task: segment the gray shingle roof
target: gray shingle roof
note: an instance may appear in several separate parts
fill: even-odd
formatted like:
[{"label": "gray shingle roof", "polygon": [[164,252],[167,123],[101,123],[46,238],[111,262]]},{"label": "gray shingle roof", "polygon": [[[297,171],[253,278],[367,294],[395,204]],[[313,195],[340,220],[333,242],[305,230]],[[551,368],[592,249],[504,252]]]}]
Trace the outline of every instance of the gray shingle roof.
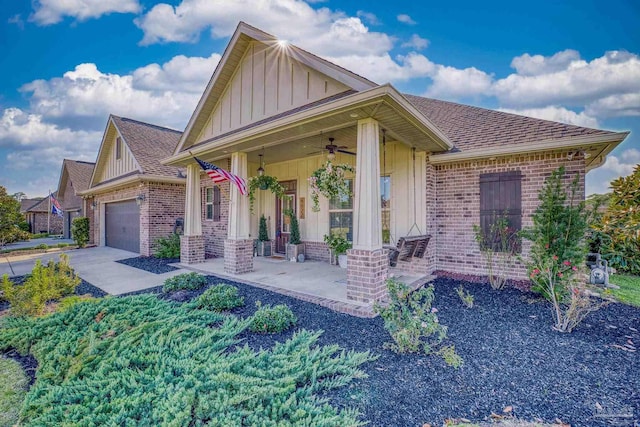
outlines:
[{"label": "gray shingle roof", "polygon": [[[29,200],[32,202],[30,206],[26,208],[23,212],[45,212],[45,213],[49,211],[48,197],[45,197],[39,200],[35,199]],[[54,192],[53,195],[57,199],[57,192]],[[22,206],[22,201],[21,204]]]},{"label": "gray shingle roof", "polygon": [[29,209],[37,204],[43,200],[39,198],[35,199],[36,198],[32,199],[22,199],[20,202],[20,212],[25,212],[29,210]]},{"label": "gray shingle roof", "polygon": [[403,94],[411,103],[430,120],[451,140],[455,147],[452,151],[463,151],[482,148],[523,144],[542,141],[590,135],[609,135],[615,132],[583,127],[534,118],[503,112],[412,95]]},{"label": "gray shingle roof", "polygon": [[70,179],[76,192],[84,191],[89,188],[90,182],[95,165],[95,163],[73,160],[64,158],[63,165],[66,169]]},{"label": "gray shingle roof", "polygon": [[111,115],[113,121],[127,145],[142,169],[142,174],[158,175],[172,177],[176,177],[180,168],[162,165],[159,161],[172,155],[180,139],[182,132],[175,130],[126,118]]}]

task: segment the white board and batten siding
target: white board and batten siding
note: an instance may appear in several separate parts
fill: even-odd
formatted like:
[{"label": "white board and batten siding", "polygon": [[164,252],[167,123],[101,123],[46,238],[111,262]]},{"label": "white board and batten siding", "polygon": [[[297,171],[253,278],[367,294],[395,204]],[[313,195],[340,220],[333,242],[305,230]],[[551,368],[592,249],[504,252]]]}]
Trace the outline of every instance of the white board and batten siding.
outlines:
[{"label": "white board and batten siding", "polygon": [[305,65],[287,55],[285,49],[277,47],[269,47],[259,42],[252,42],[247,49],[238,67],[197,139],[196,143],[234,130],[263,119],[337,94],[349,90],[347,86]]},{"label": "white board and batten siding", "polygon": [[[386,146],[386,166],[383,165],[382,152],[381,157],[380,171],[391,177],[391,203],[390,210],[391,218],[390,225],[391,237],[394,243],[401,237],[406,236],[415,222],[421,233],[426,233],[425,167],[427,154],[417,151],[415,163],[415,182],[413,171],[414,166],[411,148],[399,142],[388,142]],[[297,208],[300,209],[300,198],[305,197],[305,218],[299,220],[302,240],[323,242],[323,236],[329,232],[329,203],[326,198],[320,197],[320,212],[313,212],[311,194],[308,183],[308,177],[326,161],[326,156],[322,155],[266,165],[266,174],[274,176],[280,181],[297,180]],[[267,217],[270,237],[275,237],[275,216],[276,212],[275,197],[272,192],[257,190],[254,212],[251,218],[251,236],[257,236],[259,218],[262,213]],[[338,153],[333,163],[347,163],[355,166],[355,156]],[[257,170],[258,164],[249,164],[249,171]],[[411,235],[419,234],[415,228]],[[415,202],[415,220],[414,219],[414,200]]]},{"label": "white board and batten siding", "polygon": [[113,131],[108,135],[108,139],[105,141],[104,150],[101,163],[98,167],[96,184],[116,178],[139,170],[139,167],[133,155],[122,138],[121,143],[121,154],[119,159],[116,155],[116,139],[120,136],[117,131]]}]

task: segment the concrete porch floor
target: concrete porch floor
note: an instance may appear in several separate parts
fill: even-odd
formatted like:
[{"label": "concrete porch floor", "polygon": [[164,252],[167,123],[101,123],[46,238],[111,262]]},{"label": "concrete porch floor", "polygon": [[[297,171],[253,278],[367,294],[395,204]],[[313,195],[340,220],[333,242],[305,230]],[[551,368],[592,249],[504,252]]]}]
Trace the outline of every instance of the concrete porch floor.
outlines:
[{"label": "concrete porch floor", "polygon": [[[175,266],[205,274],[212,275],[258,287],[324,306],[337,311],[362,317],[374,317],[373,304],[350,300],[347,297],[347,270],[325,262],[308,260],[303,263],[286,262],[283,258],[273,257],[254,257],[253,271],[242,274],[231,274],[224,271],[224,258],[210,259],[198,264],[175,264]],[[430,281],[432,276],[422,276],[391,268],[390,273],[400,281],[414,287]]]}]

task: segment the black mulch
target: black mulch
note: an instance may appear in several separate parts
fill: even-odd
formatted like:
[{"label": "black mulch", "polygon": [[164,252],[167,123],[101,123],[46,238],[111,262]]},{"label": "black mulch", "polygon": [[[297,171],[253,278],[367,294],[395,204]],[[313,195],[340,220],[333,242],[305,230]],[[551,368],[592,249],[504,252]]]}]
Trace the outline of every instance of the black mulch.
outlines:
[{"label": "black mulch", "polygon": [[[38,364],[36,359],[31,355],[21,355],[13,349],[4,352],[0,352],[0,355],[17,361],[21,365],[29,379],[29,385],[32,385],[35,381],[35,374]],[[88,294],[96,298],[105,297],[107,293],[88,282],[82,279],[80,285],[76,288],[75,293],[77,295],[86,295]],[[17,276],[11,278],[11,281],[18,284],[23,283],[27,276]],[[0,300],[0,312],[9,308],[9,303],[4,300]]]},{"label": "black mulch", "polygon": [[[255,300],[266,304],[287,303],[297,316],[299,328],[325,331],[320,340],[321,344],[338,344],[344,348],[362,351],[370,350],[381,357],[364,367],[369,377],[330,394],[334,405],[357,407],[371,426],[421,426],[426,422],[439,426],[448,418],[466,418],[480,422],[512,405],[514,415],[525,420],[563,421],[575,426],[607,426],[607,417],[595,417],[604,414],[631,414],[640,421],[640,354],[617,349],[613,345],[623,346],[629,339],[640,348],[640,309],[620,304],[612,304],[589,316],[577,330],[570,334],[553,332],[550,308],[534,294],[512,289],[494,291],[487,285],[440,278],[435,282],[436,304],[440,321],[449,327],[450,341],[464,360],[464,366],[457,370],[447,366],[438,356],[398,355],[381,347],[389,338],[380,318],[362,319],[334,312],[328,309],[254,287],[210,277],[210,284],[225,282],[237,285],[246,305],[231,312],[236,315],[249,316],[255,311]],[[254,349],[271,347],[276,340],[281,341],[291,336],[290,331],[281,334],[263,335],[246,332],[241,337]],[[472,309],[464,308],[454,289],[461,284],[474,295],[475,305]],[[180,301],[199,295],[202,291],[180,294]]]},{"label": "black mulch", "polygon": [[168,264],[180,262],[179,258],[164,259],[153,257],[148,257],[141,256],[130,258],[116,261],[116,262],[157,274],[161,274],[177,270],[177,268],[168,265]]}]

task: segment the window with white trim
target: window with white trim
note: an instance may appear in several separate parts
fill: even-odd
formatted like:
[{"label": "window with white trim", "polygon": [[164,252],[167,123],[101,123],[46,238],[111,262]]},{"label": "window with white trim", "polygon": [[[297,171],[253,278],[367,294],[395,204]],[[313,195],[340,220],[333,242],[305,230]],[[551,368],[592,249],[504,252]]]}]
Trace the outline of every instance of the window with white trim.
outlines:
[{"label": "window with white trim", "polygon": [[330,235],[339,235],[350,241],[353,239],[353,179],[345,179],[346,182],[352,195],[332,198],[329,202],[329,219]]},{"label": "window with white trim", "polygon": [[221,203],[220,196],[220,188],[216,186],[214,187],[209,187],[205,189],[205,219],[210,220],[216,221],[220,221],[220,207]]}]

